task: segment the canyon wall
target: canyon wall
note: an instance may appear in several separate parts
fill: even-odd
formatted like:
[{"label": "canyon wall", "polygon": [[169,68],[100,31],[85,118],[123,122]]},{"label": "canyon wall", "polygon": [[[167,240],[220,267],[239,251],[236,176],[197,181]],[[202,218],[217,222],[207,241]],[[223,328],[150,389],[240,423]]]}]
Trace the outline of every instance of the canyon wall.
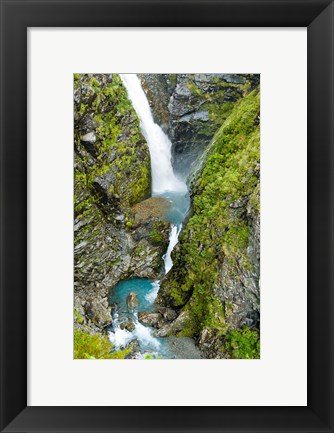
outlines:
[{"label": "canyon wall", "polygon": [[260,78],[258,74],[141,74],[140,78],[157,123],[163,128],[173,143],[174,170],[182,174],[188,174],[192,167],[195,160],[208,145],[216,132],[230,113],[235,103],[246,94],[258,85]]},{"label": "canyon wall", "polygon": [[75,74],[74,79],[74,293],[75,327],[91,333],[100,332],[113,321],[107,298],[110,291],[121,279],[135,277],[156,278],[162,271],[162,256],[166,249],[168,242],[169,224],[161,217],[165,204],[150,198],[151,188],[150,156],[148,146],[139,128],[139,121],[119,76],[115,74]]},{"label": "canyon wall", "polygon": [[174,265],[172,269],[163,280],[157,301],[162,305],[171,307],[177,311],[178,317],[171,322],[160,325],[157,335],[193,336],[202,350],[208,358],[245,357],[259,357],[259,345],[260,293],[259,287],[260,267],[260,99],[259,88],[255,88],[252,92],[236,102],[230,114],[216,133],[198,162],[190,184],[192,209],[172,256]]}]

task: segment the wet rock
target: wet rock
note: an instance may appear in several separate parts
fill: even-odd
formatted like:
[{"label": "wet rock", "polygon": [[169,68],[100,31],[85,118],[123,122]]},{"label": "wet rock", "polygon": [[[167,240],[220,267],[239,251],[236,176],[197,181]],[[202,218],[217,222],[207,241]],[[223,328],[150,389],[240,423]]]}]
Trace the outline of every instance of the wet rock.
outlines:
[{"label": "wet rock", "polygon": [[199,120],[205,122],[207,122],[209,119],[209,112],[207,111],[199,111],[201,112],[197,112],[185,115],[180,118],[180,122],[188,122],[188,123],[195,120]]},{"label": "wet rock", "polygon": [[160,337],[164,337],[178,334],[179,332],[183,331],[185,325],[189,320],[189,313],[186,311],[182,311],[180,315],[173,321],[164,325],[154,333],[155,336]]},{"label": "wet rock", "polygon": [[78,253],[78,252],[82,251],[87,244],[87,242],[83,242],[85,241],[81,242],[77,245],[76,245],[74,249],[74,253]]},{"label": "wet rock", "polygon": [[204,348],[208,348],[212,345],[212,341],[215,337],[215,335],[214,331],[208,328],[204,328],[201,333],[200,335],[199,344],[204,350]]},{"label": "wet rock", "polygon": [[84,310],[85,316],[92,322],[100,328],[104,328],[112,323],[111,309],[106,298],[98,299],[90,298],[85,302],[84,306]]},{"label": "wet rock", "polygon": [[176,319],[177,315],[176,311],[172,309],[173,308],[159,306],[157,309],[160,314],[161,312],[161,314],[165,320],[170,321],[174,321],[172,320]]},{"label": "wet rock", "polygon": [[152,112],[155,122],[161,126],[165,133],[167,133],[170,119],[168,110],[166,108],[170,100],[172,94],[175,89],[177,83],[176,74],[139,74],[143,88],[152,107],[155,106]]},{"label": "wet rock", "polygon": [[132,311],[138,307],[139,303],[136,293],[133,291],[131,291],[126,300],[127,306],[129,311]]},{"label": "wet rock", "polygon": [[166,337],[171,352],[173,357],[173,354],[176,359],[202,359],[203,357],[199,349],[196,345],[194,339],[187,337]]},{"label": "wet rock", "polygon": [[162,320],[163,322],[163,317],[161,313],[157,312],[140,312],[138,316],[139,320],[144,324],[149,326],[158,327],[161,322]]},{"label": "wet rock", "polygon": [[227,74],[140,74],[141,81],[156,120],[168,135],[173,144],[172,153],[174,160],[174,168],[178,173],[188,174],[199,156],[208,145],[213,136],[232,110],[233,104],[243,96],[246,90],[247,86],[252,88],[259,80],[259,75]]},{"label": "wet rock", "polygon": [[135,328],[135,326],[132,320],[130,319],[128,319],[128,321],[124,323],[121,324],[120,327],[123,331],[125,329],[129,331],[130,332],[132,332]]}]

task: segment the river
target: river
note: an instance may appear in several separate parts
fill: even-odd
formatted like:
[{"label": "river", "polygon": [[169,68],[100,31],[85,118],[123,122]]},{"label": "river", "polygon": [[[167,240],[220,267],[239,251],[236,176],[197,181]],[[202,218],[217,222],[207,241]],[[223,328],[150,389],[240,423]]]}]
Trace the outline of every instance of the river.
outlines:
[{"label": "river", "polygon": [[[109,300],[114,307],[112,328],[109,333],[109,337],[116,350],[123,349],[131,343],[136,345],[136,355],[137,359],[154,358],[200,358],[200,354],[196,348],[193,340],[188,338],[166,337],[155,337],[153,328],[141,324],[138,319],[138,313],[144,311],[155,311],[155,301],[160,285],[159,280],[139,279],[122,280],[113,290]],[[155,123],[147,98],[143,90],[139,79],[136,74],[121,74],[121,79],[127,90],[129,97],[140,120],[140,127],[149,147],[151,163],[152,183],[152,196],[161,196],[169,200],[171,205],[165,216],[170,223],[170,231],[168,247],[163,257],[165,274],[169,272],[173,265],[171,255],[173,249],[177,243],[184,219],[189,209],[189,196],[186,181],[175,175],[172,164],[171,150],[172,144],[168,137],[163,131],[160,126]],[[139,302],[138,307],[129,312],[126,300],[132,290],[136,294]]]}]

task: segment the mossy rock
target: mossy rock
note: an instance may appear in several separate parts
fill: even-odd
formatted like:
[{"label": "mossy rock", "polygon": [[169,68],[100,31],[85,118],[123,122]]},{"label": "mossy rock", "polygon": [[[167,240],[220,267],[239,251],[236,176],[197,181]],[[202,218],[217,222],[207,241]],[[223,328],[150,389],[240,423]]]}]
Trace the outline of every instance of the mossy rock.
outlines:
[{"label": "mossy rock", "polygon": [[259,241],[259,184],[260,134],[259,125],[260,97],[259,90],[256,89],[235,104],[232,112],[215,135],[205,156],[201,167],[191,185],[192,211],[180,236],[178,245],[173,256],[174,267],[162,282],[157,301],[189,312],[192,319],[190,333],[196,337],[206,328],[215,330],[217,336],[224,336],[230,327],[237,327],[253,313],[259,310],[259,265],[258,261]]}]

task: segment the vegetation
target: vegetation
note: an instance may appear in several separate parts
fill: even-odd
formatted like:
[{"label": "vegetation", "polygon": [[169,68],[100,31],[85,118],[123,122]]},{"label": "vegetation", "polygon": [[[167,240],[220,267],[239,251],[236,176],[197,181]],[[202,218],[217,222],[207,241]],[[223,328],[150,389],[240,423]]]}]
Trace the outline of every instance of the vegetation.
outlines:
[{"label": "vegetation", "polygon": [[74,309],[74,318],[75,322],[79,324],[80,325],[82,325],[84,322],[85,321],[83,316],[79,313],[77,309]]},{"label": "vegetation", "polygon": [[[235,104],[233,111],[214,137],[205,161],[205,167],[193,184],[193,211],[180,238],[179,247],[173,258],[174,265],[170,274],[164,284],[167,295],[173,307],[182,308],[189,313],[189,319],[180,335],[199,335],[204,328],[212,329],[217,335],[223,336],[229,331],[225,320],[231,307],[217,293],[223,293],[221,270],[223,266],[228,270],[230,279],[237,280],[241,270],[251,270],[251,264],[247,250],[249,243],[250,226],[251,222],[248,216],[259,212],[259,182],[260,136],[259,124],[260,96],[257,89]],[[242,332],[243,341],[248,338],[248,333]],[[240,349],[240,353],[244,353],[245,349]],[[230,338],[236,337],[233,333]]]},{"label": "vegetation", "polygon": [[193,96],[201,101],[201,110],[208,112],[210,121],[205,125],[202,124],[202,128],[199,132],[200,135],[210,136],[220,127],[230,114],[232,111],[236,101],[242,97],[250,88],[250,81],[246,79],[244,84],[227,82],[217,77],[210,80],[210,88],[205,90],[205,91],[198,86],[194,80],[195,76],[193,75],[193,80],[189,81],[188,87]]},{"label": "vegetation", "polygon": [[131,347],[126,349],[122,351],[112,351],[113,347],[109,340],[107,336],[103,336],[99,334],[91,335],[81,330],[76,329],[74,332],[74,359],[124,359],[131,351]]},{"label": "vegetation", "polygon": [[227,334],[224,345],[221,349],[225,351],[230,355],[230,358],[237,359],[260,359],[260,336],[258,330],[250,330],[248,327],[244,326],[241,329],[234,330]]},{"label": "vegetation", "polygon": [[[83,86],[89,94],[86,98],[87,104],[80,103],[75,131],[76,164],[75,175],[75,210],[76,216],[85,216],[92,206],[99,205],[112,220],[115,209],[125,213],[125,225],[131,218],[129,210],[132,205],[148,197],[150,193],[150,160],[148,148],[139,128],[139,120],[133,109],[124,87],[119,76],[115,74],[107,81],[85,74],[74,74],[74,90],[80,90]],[[88,122],[93,122],[95,130],[96,143],[85,146],[81,140],[83,127]],[[80,192],[83,188],[90,192],[83,198]],[[99,182],[106,185],[102,189],[98,187]]]},{"label": "vegetation", "polygon": [[161,356],[155,356],[149,353],[145,353],[147,354],[144,354],[144,358],[142,359],[146,360],[161,359],[162,359]]},{"label": "vegetation", "polygon": [[160,245],[165,245],[166,241],[162,231],[163,227],[161,227],[162,225],[160,221],[154,223],[153,227],[149,234],[150,236],[150,240],[151,240],[153,244]]}]

